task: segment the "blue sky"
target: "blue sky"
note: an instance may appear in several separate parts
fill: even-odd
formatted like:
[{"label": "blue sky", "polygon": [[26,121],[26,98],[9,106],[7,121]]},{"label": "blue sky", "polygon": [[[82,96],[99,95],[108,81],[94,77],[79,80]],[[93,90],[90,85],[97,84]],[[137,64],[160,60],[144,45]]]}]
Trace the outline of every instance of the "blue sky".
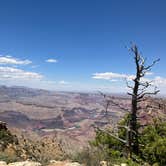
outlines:
[{"label": "blue sky", "polygon": [[161,61],[153,68],[153,72],[147,76],[154,80],[163,93],[166,93],[166,76],[165,67],[166,57],[165,53],[166,43],[166,0],[72,0],[0,0],[0,80],[1,84],[12,85],[19,85],[56,90],[74,90],[83,91],[100,90],[114,92],[122,92],[126,91],[124,79],[124,75],[129,76],[135,74],[135,68],[133,62],[133,58],[129,53],[125,46],[129,46],[131,41],[135,42],[139,47],[144,56],[148,58],[149,62],[157,58],[161,58]]}]

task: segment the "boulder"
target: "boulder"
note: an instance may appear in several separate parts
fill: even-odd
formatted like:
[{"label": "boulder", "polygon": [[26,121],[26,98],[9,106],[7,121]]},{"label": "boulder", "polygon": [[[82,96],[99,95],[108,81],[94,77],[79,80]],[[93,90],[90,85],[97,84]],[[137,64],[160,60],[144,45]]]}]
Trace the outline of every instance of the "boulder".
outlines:
[{"label": "boulder", "polygon": [[54,160],[50,161],[50,165],[48,166],[84,166],[82,165],[77,162],[61,161],[57,161]]},{"label": "boulder", "polygon": [[41,164],[37,162],[29,161],[26,161],[22,162],[16,162],[8,164],[8,166],[41,166]]},{"label": "boulder", "polygon": [[0,166],[7,166],[7,163],[4,161],[0,161]]}]

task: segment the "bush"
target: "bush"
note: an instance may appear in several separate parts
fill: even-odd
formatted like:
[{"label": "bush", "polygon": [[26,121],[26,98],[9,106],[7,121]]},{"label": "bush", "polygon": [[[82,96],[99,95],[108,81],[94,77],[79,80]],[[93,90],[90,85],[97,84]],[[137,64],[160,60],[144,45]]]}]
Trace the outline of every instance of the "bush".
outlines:
[{"label": "bush", "polygon": [[165,166],[166,164],[166,157],[165,159],[166,153],[166,122],[158,121],[160,120],[155,120],[153,124],[146,127],[143,131],[141,137],[141,144],[145,145],[141,148],[141,156],[143,159],[151,164],[157,164],[160,166]]},{"label": "bush", "polygon": [[[166,122],[165,122],[161,120],[154,120],[154,123],[149,125],[141,130],[140,131],[139,140],[140,150],[138,155],[133,154],[131,159],[126,158],[125,151],[126,153],[126,146],[105,132],[100,130],[96,130],[96,136],[94,140],[90,142],[90,147],[75,156],[75,159],[79,162],[85,163],[86,165],[91,166],[99,165],[100,161],[107,161],[108,165],[115,164],[126,163],[130,166],[136,166],[143,165],[143,163],[151,164],[149,165],[161,166],[165,166],[166,164],[166,157],[165,159],[166,153]],[[122,138],[126,138],[124,136],[125,133],[123,129],[118,131],[118,135]],[[119,123],[121,124],[124,123],[125,119]]]},{"label": "bush", "polygon": [[21,159],[17,157],[19,156],[14,155],[10,155],[7,153],[3,153],[5,152],[1,153],[0,154],[0,161],[5,161],[7,163],[15,162],[19,160]]},{"label": "bush", "polygon": [[4,151],[5,149],[5,147],[6,149],[9,144],[15,144],[13,143],[18,144],[18,140],[16,136],[11,134],[11,132],[7,129],[0,129],[0,142],[1,150]]}]

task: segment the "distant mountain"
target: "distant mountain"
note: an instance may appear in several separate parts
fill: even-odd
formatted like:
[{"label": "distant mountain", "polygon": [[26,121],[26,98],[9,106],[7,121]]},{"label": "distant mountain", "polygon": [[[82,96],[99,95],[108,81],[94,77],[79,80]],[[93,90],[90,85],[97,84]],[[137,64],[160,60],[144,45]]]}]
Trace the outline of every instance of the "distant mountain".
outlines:
[{"label": "distant mountain", "polygon": [[10,98],[15,99],[13,98],[26,97],[32,97],[44,94],[48,94],[52,92],[50,92],[45,90],[37,89],[30,88],[19,86],[13,86],[9,87],[5,86],[0,86],[0,95],[3,96],[8,96]]},{"label": "distant mountain", "polygon": [[[65,146],[68,146],[68,144],[72,144],[71,147],[76,144],[80,146],[86,145],[88,140],[94,138],[94,132],[93,125],[97,125],[101,127],[108,125],[113,125],[117,123],[126,113],[126,112],[114,104],[110,105],[106,116],[105,111],[105,106],[106,104],[104,98],[100,94],[94,93],[65,92],[55,92],[38,89],[34,89],[25,87],[20,87],[16,86],[10,87],[4,86],[0,86],[0,120],[6,122],[11,129],[14,128],[24,132],[22,133],[30,132],[34,133],[40,137],[51,135],[56,135]],[[144,108],[140,110],[141,122],[143,124],[150,122],[152,118],[158,115],[164,116],[165,114],[165,99],[159,99],[149,98],[147,101],[141,104]],[[115,102],[119,104],[123,108],[130,109],[131,100],[125,96],[121,95],[115,95],[110,98]],[[29,133],[28,136],[32,136]],[[66,143],[66,139],[68,140]]]},{"label": "distant mountain", "polygon": [[[38,89],[35,89],[24,87],[15,86],[11,87],[4,86],[0,86],[0,120],[4,121],[8,124],[10,128],[15,128],[21,130],[35,133],[40,136],[49,135],[59,135],[60,139],[66,138],[75,144],[76,142],[82,145],[89,139],[93,137],[93,129],[92,125],[97,124],[102,126],[108,124],[108,120],[106,121],[104,113],[104,107],[105,103],[102,96],[100,94],[90,93],[68,92],[55,92]],[[111,119],[111,123],[116,123],[120,117],[124,116],[124,112],[120,110],[114,106],[109,110],[108,119]],[[115,97],[112,99],[121,103],[125,107],[129,107],[128,99],[124,97],[120,96],[121,97]]]}]

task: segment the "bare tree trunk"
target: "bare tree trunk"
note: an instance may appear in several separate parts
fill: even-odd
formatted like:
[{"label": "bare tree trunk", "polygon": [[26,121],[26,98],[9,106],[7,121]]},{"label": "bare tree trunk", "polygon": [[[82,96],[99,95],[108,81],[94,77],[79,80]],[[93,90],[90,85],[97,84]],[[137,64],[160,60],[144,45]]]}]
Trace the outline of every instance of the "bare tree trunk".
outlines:
[{"label": "bare tree trunk", "polygon": [[[138,86],[139,88],[138,84],[140,84],[136,81],[135,80],[135,84],[133,92],[132,101],[131,115],[130,119],[131,117],[130,122],[130,126],[131,131],[130,131],[129,136],[130,145],[132,148],[134,153],[138,154],[139,149],[138,136],[138,132],[137,117],[137,100]],[[133,131],[135,132],[130,132]]]},{"label": "bare tree trunk", "polygon": [[148,72],[155,63],[159,61],[159,59],[155,61],[150,65],[149,66],[145,66],[145,61],[147,60],[143,58],[138,51],[138,49],[136,45],[131,46],[131,50],[134,54],[135,63],[136,67],[136,75],[134,80],[133,78],[134,83],[134,87],[128,86],[132,89],[132,93],[130,95],[132,96],[131,107],[130,120],[129,125],[130,131],[128,132],[129,136],[129,146],[132,152],[133,152],[137,155],[139,154],[139,150],[138,131],[138,127],[137,116],[139,108],[138,109],[138,104],[145,96],[146,95],[154,95],[158,93],[159,91],[155,89],[154,92],[151,93],[146,91],[149,86],[151,86],[150,82],[142,82],[141,78],[145,76],[146,72]]},{"label": "bare tree trunk", "polygon": [[132,135],[129,138],[133,141],[129,141],[132,143],[130,143],[134,153],[138,154],[139,150],[138,136],[138,132],[137,117],[138,105],[137,107],[138,102],[137,100],[139,88],[140,77],[141,72],[141,68],[139,64],[139,57],[137,49],[136,49],[135,53],[135,57],[136,71],[136,78],[134,80],[134,84],[132,96],[132,103],[131,107],[133,108],[131,108],[130,127],[131,131],[135,131],[128,134]]}]

